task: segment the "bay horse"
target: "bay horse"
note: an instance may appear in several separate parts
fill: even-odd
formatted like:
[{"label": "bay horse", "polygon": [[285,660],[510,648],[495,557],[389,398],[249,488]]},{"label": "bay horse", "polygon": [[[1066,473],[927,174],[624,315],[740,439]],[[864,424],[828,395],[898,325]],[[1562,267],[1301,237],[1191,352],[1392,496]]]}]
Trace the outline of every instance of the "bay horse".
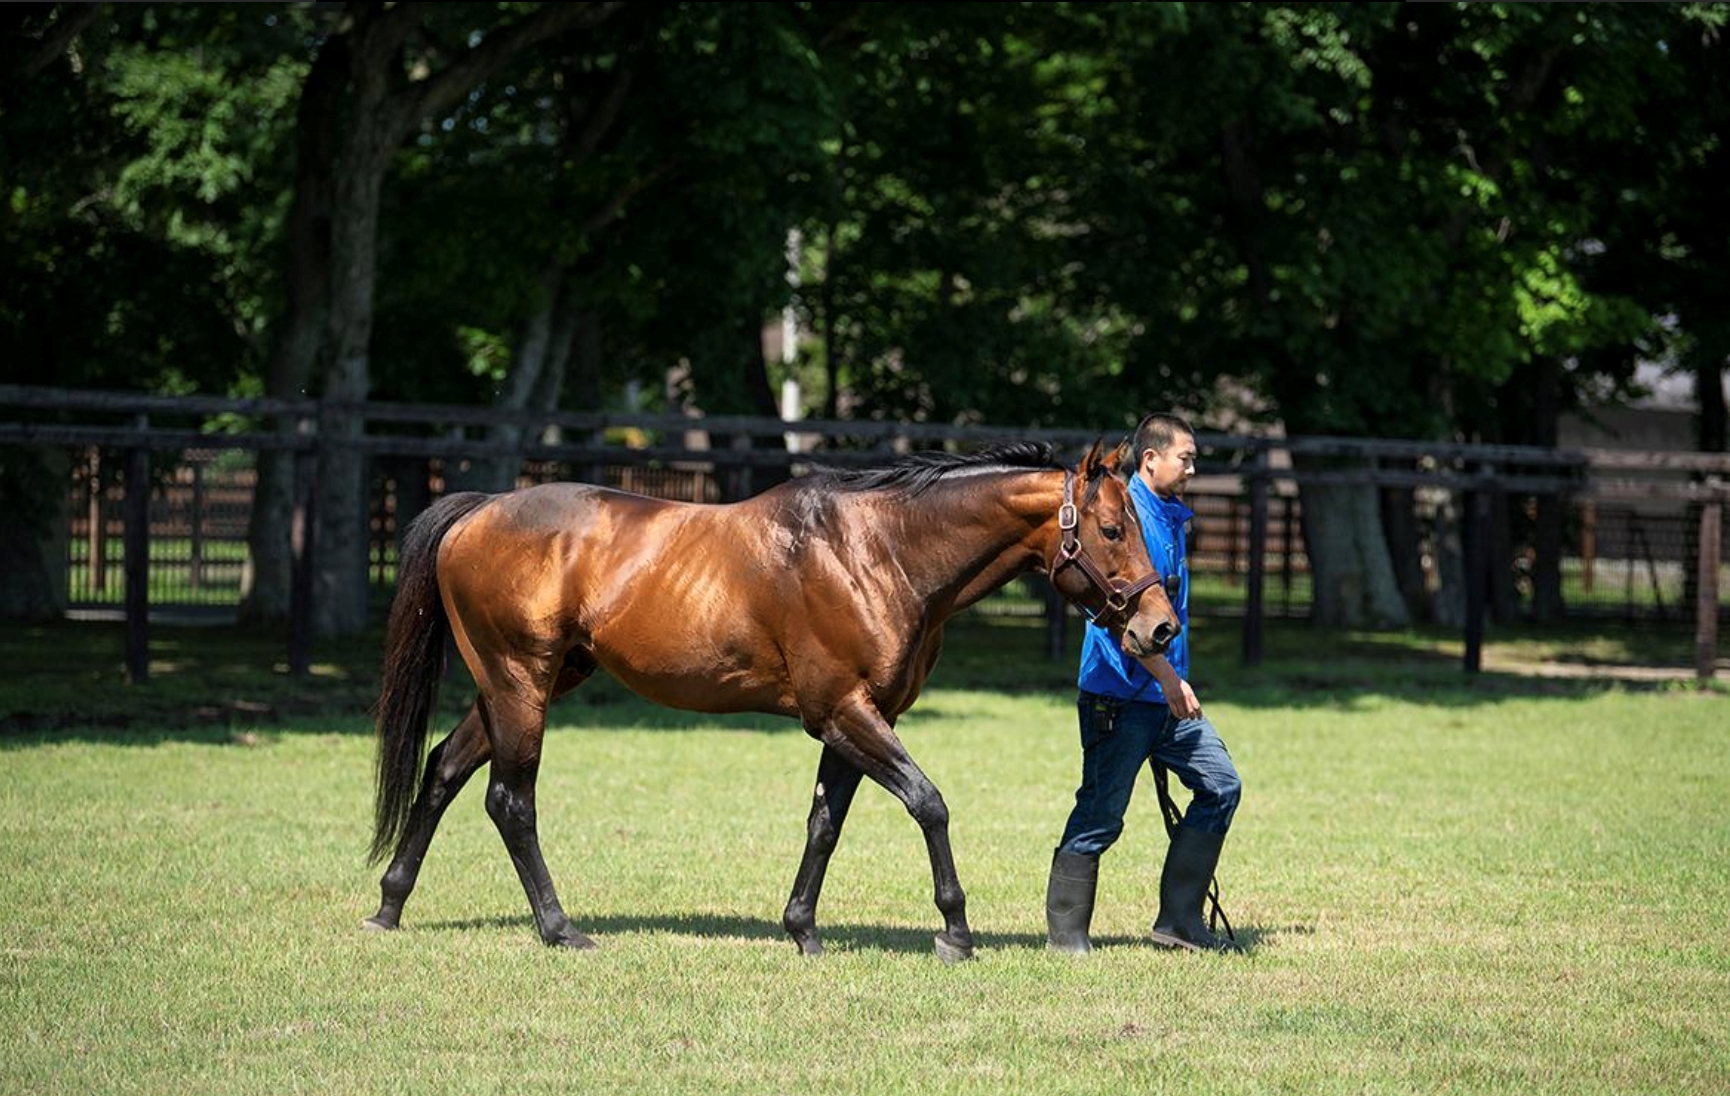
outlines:
[{"label": "bay horse", "polygon": [[[1140,659],[1158,656],[1177,633],[1178,621],[1149,559],[1124,482],[1115,474],[1128,442],[1107,453],[1097,440],[1073,468],[1048,445],[1009,442],[972,455],[917,453],[876,468],[814,470],[735,504],[665,501],[599,486],[554,482],[498,494],[454,493],[435,502],[407,528],[387,631],[379,702],[372,864],[394,848],[368,928],[396,929],[439,820],[467,779],[490,762],[485,804],[516,868],[544,943],[575,948],[594,946],[562,909],[538,843],[535,789],[548,705],[601,669],[652,703],[704,713],[762,712],[795,718],[821,747],[805,846],[782,921],[803,955],[822,954],[814,915],[826,871],[857,786],[865,775],[897,797],[924,833],[943,927],[934,944],[946,963],[972,955],[973,942],[949,841],[947,806],[892,729],[917,698],[939,655],[945,620],[1019,575],[1041,569],[1066,599],[1119,634],[1124,651]],[[425,753],[449,636],[472,674],[478,696],[453,731]]]}]

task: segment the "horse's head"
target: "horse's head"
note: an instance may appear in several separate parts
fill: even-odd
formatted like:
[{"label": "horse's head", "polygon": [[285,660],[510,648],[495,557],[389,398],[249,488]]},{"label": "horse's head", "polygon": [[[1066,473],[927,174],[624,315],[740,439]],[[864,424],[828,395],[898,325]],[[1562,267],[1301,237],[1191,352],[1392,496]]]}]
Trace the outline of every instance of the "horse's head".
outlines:
[{"label": "horse's head", "polygon": [[1074,470],[1065,471],[1064,497],[1059,516],[1060,535],[1048,573],[1055,588],[1097,623],[1117,634],[1124,653],[1139,659],[1163,653],[1182,627],[1148,554],[1128,488],[1116,472],[1129,450],[1127,438],[1108,453],[1097,440]]}]

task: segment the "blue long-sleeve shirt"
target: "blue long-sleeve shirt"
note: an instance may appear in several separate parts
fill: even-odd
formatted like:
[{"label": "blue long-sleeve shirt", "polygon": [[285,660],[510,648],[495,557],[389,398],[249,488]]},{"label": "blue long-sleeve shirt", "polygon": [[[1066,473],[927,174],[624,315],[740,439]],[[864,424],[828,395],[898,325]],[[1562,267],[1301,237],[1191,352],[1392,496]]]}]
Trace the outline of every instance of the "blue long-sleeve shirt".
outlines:
[{"label": "blue long-sleeve shirt", "polygon": [[[1165,580],[1168,593],[1174,588],[1169,579],[1178,576],[1172,606],[1183,629],[1164,655],[1180,678],[1189,679],[1188,607],[1189,579],[1184,528],[1195,513],[1177,498],[1165,499],[1153,492],[1138,475],[1130,478],[1130,491],[1153,567]],[[1140,662],[1124,654],[1110,632],[1091,622],[1086,625],[1077,686],[1083,691],[1123,699],[1168,703],[1159,684]]]}]

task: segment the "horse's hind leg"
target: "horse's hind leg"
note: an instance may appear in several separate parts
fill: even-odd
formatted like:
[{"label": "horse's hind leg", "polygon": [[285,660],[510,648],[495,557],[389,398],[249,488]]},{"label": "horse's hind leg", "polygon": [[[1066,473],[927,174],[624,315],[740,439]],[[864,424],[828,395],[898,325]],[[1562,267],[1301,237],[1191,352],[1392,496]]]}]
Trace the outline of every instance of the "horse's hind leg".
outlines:
[{"label": "horse's hind leg", "polygon": [[381,882],[381,904],[378,911],[364,922],[366,928],[388,930],[399,927],[403,907],[415,885],[419,870],[444,812],[469,779],[490,756],[490,748],[477,708],[473,706],[452,732],[429,753],[420,790],[411,809],[408,825]]},{"label": "horse's hind leg", "polygon": [[482,716],[487,722],[493,753],[486,807],[506,846],[529,901],[542,940],[550,945],[578,948],[592,948],[595,942],[572,926],[560,904],[539,845],[535,795],[545,714],[544,710],[516,700],[503,700],[489,705],[483,697]]},{"label": "horse's hind leg", "polygon": [[815,911],[828,865],[862,774],[861,770],[832,748],[825,747],[821,754],[808,824],[807,843],[783,918],[783,925],[804,955],[821,955],[823,948],[816,932]]}]

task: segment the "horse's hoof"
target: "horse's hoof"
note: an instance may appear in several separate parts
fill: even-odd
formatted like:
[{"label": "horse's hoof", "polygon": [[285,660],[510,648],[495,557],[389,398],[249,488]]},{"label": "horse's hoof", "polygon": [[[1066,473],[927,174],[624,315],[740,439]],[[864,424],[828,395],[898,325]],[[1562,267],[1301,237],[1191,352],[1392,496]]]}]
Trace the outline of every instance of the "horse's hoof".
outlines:
[{"label": "horse's hoof", "polygon": [[934,939],[936,955],[946,966],[974,958],[974,950],[971,944],[958,943],[942,934],[938,934]]},{"label": "horse's hoof", "polygon": [[815,958],[824,955],[824,947],[816,937],[811,939],[797,942],[802,956]]},{"label": "horse's hoof", "polygon": [[549,946],[565,948],[575,950],[591,950],[597,947],[596,942],[588,936],[574,929],[567,929],[545,941]]},{"label": "horse's hoof", "polygon": [[383,920],[375,915],[364,918],[361,927],[363,931],[374,932],[385,932],[394,931],[399,927],[396,923]]}]

